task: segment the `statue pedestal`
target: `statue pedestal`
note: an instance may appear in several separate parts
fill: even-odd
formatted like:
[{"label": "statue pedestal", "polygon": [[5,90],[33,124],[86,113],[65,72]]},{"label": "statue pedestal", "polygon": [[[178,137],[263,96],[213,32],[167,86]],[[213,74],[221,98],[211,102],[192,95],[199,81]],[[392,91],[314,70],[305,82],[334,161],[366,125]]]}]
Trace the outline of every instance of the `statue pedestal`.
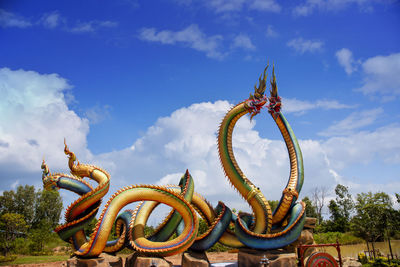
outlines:
[{"label": "statue pedestal", "polygon": [[184,267],[209,267],[210,265],[210,263],[205,252],[201,252],[185,251],[182,255],[182,262],[181,266]]},{"label": "statue pedestal", "polygon": [[135,252],[126,258],[124,267],[152,267],[150,266],[159,267],[169,267],[173,266],[173,264],[163,258],[155,257],[151,257],[140,255],[139,253]]},{"label": "statue pedestal", "polygon": [[246,248],[241,248],[243,249],[239,249],[238,258],[238,267],[255,266],[260,266],[261,261],[264,256],[269,259],[269,263],[268,267],[297,267],[296,260],[296,253],[285,253],[280,250],[270,250],[266,251],[250,249]]},{"label": "statue pedestal", "polygon": [[102,267],[121,267],[123,266],[123,262],[121,258],[122,257],[114,256],[105,253],[101,253],[98,257],[94,258],[87,259],[79,258],[75,256],[67,260],[67,267],[93,267],[97,266]]}]

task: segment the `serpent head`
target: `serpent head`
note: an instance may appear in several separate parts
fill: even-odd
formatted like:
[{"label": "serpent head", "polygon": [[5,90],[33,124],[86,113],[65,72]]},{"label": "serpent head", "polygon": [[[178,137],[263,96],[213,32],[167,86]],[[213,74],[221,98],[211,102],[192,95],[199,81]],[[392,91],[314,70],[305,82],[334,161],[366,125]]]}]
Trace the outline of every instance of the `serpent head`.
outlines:
[{"label": "serpent head", "polygon": [[248,100],[246,100],[246,106],[249,108],[251,116],[250,119],[251,119],[260,112],[261,108],[266,104],[267,100],[267,98],[265,94],[266,86],[266,81],[267,77],[266,72],[269,66],[269,64],[268,63],[266,67],[264,70],[263,74],[260,75],[259,81],[259,85],[257,88],[257,82],[254,88],[255,90],[254,95],[250,93],[250,96]]},{"label": "serpent head", "polygon": [[51,191],[52,190],[58,190],[57,182],[60,176],[56,174],[57,175],[52,175],[50,172],[48,167],[44,160],[43,161],[41,167],[43,171],[42,178],[43,183],[43,187],[47,190]]},{"label": "serpent head", "polygon": [[274,71],[274,67],[273,65],[272,77],[270,83],[271,85],[269,101],[270,102],[268,106],[269,113],[270,113],[274,116],[276,116],[277,113],[280,112],[281,106],[281,99],[278,95],[277,89],[276,78]]}]

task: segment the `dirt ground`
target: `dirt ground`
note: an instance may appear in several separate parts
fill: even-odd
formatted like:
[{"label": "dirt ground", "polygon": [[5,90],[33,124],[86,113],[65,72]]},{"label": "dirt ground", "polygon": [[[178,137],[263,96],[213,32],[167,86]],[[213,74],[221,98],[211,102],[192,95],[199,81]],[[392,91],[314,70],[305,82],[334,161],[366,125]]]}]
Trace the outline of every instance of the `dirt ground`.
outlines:
[{"label": "dirt ground", "polygon": [[[237,261],[237,253],[221,252],[208,252],[207,254],[208,258],[211,263],[224,262]],[[30,264],[10,265],[6,265],[8,266],[29,267],[63,267],[67,266],[65,261],[60,261],[62,262],[41,263],[35,264]],[[171,262],[175,265],[179,265],[181,264],[181,260],[182,254],[177,254],[177,255],[166,257],[166,261],[167,260]]]},{"label": "dirt ground", "polygon": [[[224,262],[237,261],[238,258],[237,253],[223,252],[207,252],[207,256],[210,262],[213,263]],[[177,255],[166,257],[166,261],[167,260],[171,262],[175,265],[179,265],[181,264],[181,260],[182,254],[177,254]]]}]

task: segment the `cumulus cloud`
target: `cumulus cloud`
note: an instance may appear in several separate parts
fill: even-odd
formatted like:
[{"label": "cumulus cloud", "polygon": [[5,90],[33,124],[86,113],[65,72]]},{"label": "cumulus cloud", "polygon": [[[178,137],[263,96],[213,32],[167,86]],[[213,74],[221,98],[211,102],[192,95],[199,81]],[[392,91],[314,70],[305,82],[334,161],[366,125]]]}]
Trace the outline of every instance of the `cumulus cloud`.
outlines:
[{"label": "cumulus cloud", "polygon": [[23,17],[18,15],[11,12],[6,11],[2,9],[0,9],[0,26],[5,28],[9,27],[26,28],[32,26],[32,23],[27,19]]},{"label": "cumulus cloud", "polygon": [[245,34],[239,34],[234,38],[232,46],[235,48],[242,48],[246,50],[255,50],[256,48],[249,37]]},{"label": "cumulus cloud", "polygon": [[379,117],[379,116],[383,114],[383,108],[376,108],[376,109],[360,111],[353,112],[349,116],[342,120],[333,124],[327,129],[319,133],[320,135],[327,136],[334,136],[347,135],[354,134],[355,130],[368,126],[374,123]]},{"label": "cumulus cloud", "polygon": [[355,90],[361,92],[366,95],[374,96],[378,95],[383,97],[382,100],[392,100],[400,95],[400,53],[397,53],[386,56],[376,56],[368,59],[362,63],[362,70],[364,75],[363,86]]},{"label": "cumulus cloud", "polygon": [[[229,185],[221,169],[217,152],[216,138],[218,126],[230,106],[227,101],[218,101],[213,103],[199,103],[175,111],[170,116],[161,118],[139,139],[129,148],[100,155],[95,158],[97,162],[110,170],[118,185],[141,183],[168,184],[176,184],[187,168],[195,179],[195,190],[203,195],[215,205],[219,199],[226,202],[229,206],[248,211],[247,205]],[[288,179],[289,161],[286,148],[283,141],[263,138],[254,129],[256,121],[250,122],[249,117],[243,117],[238,123],[233,136],[233,145],[236,158],[243,171],[262,191],[268,199],[279,199]],[[347,143],[355,141],[348,136],[341,139],[313,140],[299,140],[303,155],[306,174],[303,191],[303,196],[311,191],[316,184],[323,184],[332,191],[337,182],[348,182],[349,178],[343,177],[339,179],[337,164],[342,169],[349,165],[345,156],[353,150]],[[384,131],[378,131],[375,138],[385,140],[392,137],[395,133],[390,136],[384,136]],[[378,149],[369,150],[367,162],[377,156]],[[261,114],[255,120],[266,119]],[[364,134],[360,134],[360,138],[370,138]],[[365,189],[364,185],[358,185],[360,190]],[[367,146],[361,141],[358,145]],[[357,162],[357,157],[351,158]],[[380,151],[387,156],[386,152]]]},{"label": "cumulus cloud", "polygon": [[68,143],[76,148],[86,159],[90,154],[86,147],[86,139],[89,129],[88,121],[79,117],[75,112],[69,109],[65,102],[64,92],[71,88],[67,81],[56,74],[40,74],[34,71],[12,70],[3,67],[0,71],[0,128],[0,175],[5,178],[1,180],[2,187],[8,187],[5,183],[17,178],[22,183],[32,183],[32,177],[36,175],[40,184],[40,165],[44,155],[54,168],[65,168],[66,157],[63,153],[63,139],[66,138]]},{"label": "cumulus cloud", "polygon": [[308,52],[312,53],[321,51],[323,47],[324,43],[322,41],[316,40],[306,40],[301,37],[290,40],[290,41],[287,42],[287,46],[293,49],[297,52],[301,54]]},{"label": "cumulus cloud", "polygon": [[[40,163],[44,154],[52,171],[61,171],[67,168],[66,158],[63,152],[63,138],[66,137],[71,150],[75,152],[81,162],[99,165],[111,173],[111,186],[109,196],[119,188],[131,184],[176,184],[187,168],[195,178],[195,190],[202,194],[214,204],[221,200],[233,208],[248,210],[247,205],[229,185],[220,166],[216,141],[218,126],[225,114],[231,106],[227,101],[206,102],[194,104],[179,109],[167,116],[159,118],[142,136],[124,149],[93,156],[87,148],[86,139],[89,129],[89,122],[69,109],[65,101],[65,94],[70,86],[65,79],[55,74],[41,74],[31,71],[4,69],[0,70],[0,119],[0,176],[11,178],[1,180],[2,188],[10,188],[16,179],[21,184],[33,184],[40,185]],[[309,192],[318,184],[323,184],[328,188],[333,189],[337,182],[350,182],[349,178],[340,176],[340,171],[358,162],[367,163],[379,158],[390,164],[400,164],[400,144],[390,142],[400,135],[400,126],[395,124],[372,131],[357,132],[352,135],[329,137],[325,140],[299,140],[303,155],[305,170],[305,181],[301,197]],[[284,142],[279,139],[262,138],[254,128],[258,120],[267,118],[259,114],[251,123],[247,115],[239,120],[233,136],[233,146],[236,158],[244,173],[259,187],[268,199],[279,199],[288,179],[289,161]],[[342,104],[329,100],[326,105],[299,101],[305,105],[304,110],[329,106],[343,108]],[[371,187],[368,183],[354,186],[361,191]],[[62,191],[62,195],[65,201],[70,203],[70,197]],[[399,189],[398,185],[394,184],[389,193]]]},{"label": "cumulus cloud", "polygon": [[200,28],[195,24],[193,24],[180,31],[174,31],[166,30],[158,31],[154,28],[144,28],[140,30],[139,34],[139,38],[142,40],[152,42],[158,42],[162,44],[167,44],[171,45],[178,44],[182,44],[188,46],[193,49],[206,53],[207,56],[211,58],[221,59],[226,55],[219,51],[223,37],[219,35],[208,36],[200,30]]},{"label": "cumulus cloud", "polygon": [[332,11],[336,11],[344,9],[352,5],[357,5],[361,11],[365,12],[366,11],[373,11],[373,4],[388,4],[394,1],[384,1],[362,0],[363,1],[357,0],[306,0],[303,4],[298,5],[293,8],[292,13],[297,16],[306,16],[310,15],[316,11],[316,10],[329,12]]},{"label": "cumulus cloud", "polygon": [[[44,154],[52,171],[64,171],[68,168],[66,158],[63,152],[63,138],[66,137],[71,150],[75,152],[80,161],[99,165],[111,173],[111,187],[109,195],[121,187],[131,184],[176,184],[187,168],[195,178],[195,190],[203,195],[215,205],[219,199],[236,209],[248,210],[247,205],[229,185],[220,166],[216,141],[218,126],[225,114],[231,106],[228,101],[203,102],[178,109],[168,116],[159,118],[142,136],[125,149],[93,156],[87,148],[86,139],[89,129],[89,120],[80,117],[73,111],[69,109],[65,101],[65,94],[71,87],[65,79],[55,74],[40,74],[34,71],[14,70],[3,68],[0,72],[0,114],[0,175],[7,178],[1,180],[2,188],[12,188],[20,184],[31,184],[40,185],[40,164]],[[340,173],[356,163],[368,164],[378,158],[390,166],[400,164],[400,144],[393,142],[400,134],[400,126],[395,124],[368,131],[357,131],[373,122],[383,110],[377,109],[353,114],[331,127],[349,130],[352,134],[338,136],[330,133],[325,140],[299,140],[303,155],[306,176],[302,196],[310,192],[316,184],[323,184],[331,190],[338,182],[349,185],[358,192],[381,188],[390,193],[400,190],[399,184],[391,183],[392,187],[368,183],[358,184]],[[288,179],[289,161],[286,148],[283,141],[261,137],[254,127],[258,120],[266,119],[264,115],[259,115],[251,122],[246,115],[238,123],[233,136],[233,146],[236,158],[243,171],[262,191],[268,199],[279,199]],[[300,110],[349,107],[334,101],[309,102],[297,100],[296,108],[291,108],[288,100],[284,99],[285,111],[299,109],[299,102],[302,106]],[[70,203],[70,197],[63,193],[65,201]]]},{"label": "cumulus cloud", "polygon": [[295,98],[283,98],[282,102],[284,106],[284,109],[285,113],[295,113],[299,115],[303,114],[308,111],[315,109],[331,110],[332,109],[348,109],[356,107],[353,105],[349,105],[341,103],[335,100],[318,100],[314,102],[307,101],[303,100],[299,100]]},{"label": "cumulus cloud", "polygon": [[353,59],[353,55],[351,51],[350,50],[346,48],[343,48],[339,50],[335,54],[338,61],[341,66],[344,67],[345,71],[348,75],[352,74],[357,68],[355,60]]},{"label": "cumulus cloud", "polygon": [[346,136],[335,136],[330,138],[323,143],[324,150],[326,151],[327,155],[331,162],[332,166],[336,166],[339,170],[357,163],[361,163],[366,164],[378,159],[389,164],[400,164],[400,144],[392,141],[398,139],[400,132],[400,126],[397,124],[392,124],[369,131],[362,131]]}]

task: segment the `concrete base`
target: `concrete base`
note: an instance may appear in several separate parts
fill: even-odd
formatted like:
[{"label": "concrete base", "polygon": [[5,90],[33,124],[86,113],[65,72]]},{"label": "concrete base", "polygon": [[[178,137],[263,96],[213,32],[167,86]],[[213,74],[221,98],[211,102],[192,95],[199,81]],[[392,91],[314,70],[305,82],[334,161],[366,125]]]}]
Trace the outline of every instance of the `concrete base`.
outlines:
[{"label": "concrete base", "polygon": [[182,267],[209,267],[210,265],[210,263],[205,252],[199,252],[187,251],[182,254]]},{"label": "concrete base", "polygon": [[121,258],[122,257],[114,256],[105,253],[101,253],[98,257],[94,258],[87,259],[79,258],[75,256],[67,260],[67,267],[93,267],[97,266],[102,267],[121,267],[123,266],[123,262]]},{"label": "concrete base", "polygon": [[296,253],[284,253],[280,250],[273,250],[265,251],[243,248],[239,249],[238,258],[238,267],[256,266],[260,266],[260,263],[264,255],[269,259],[269,267],[297,267],[296,260]]},{"label": "concrete base", "polygon": [[158,267],[169,267],[173,266],[173,264],[163,258],[155,257],[149,257],[138,254],[140,253],[135,252],[134,253],[127,257],[125,263],[124,267],[153,267],[151,266]]}]

